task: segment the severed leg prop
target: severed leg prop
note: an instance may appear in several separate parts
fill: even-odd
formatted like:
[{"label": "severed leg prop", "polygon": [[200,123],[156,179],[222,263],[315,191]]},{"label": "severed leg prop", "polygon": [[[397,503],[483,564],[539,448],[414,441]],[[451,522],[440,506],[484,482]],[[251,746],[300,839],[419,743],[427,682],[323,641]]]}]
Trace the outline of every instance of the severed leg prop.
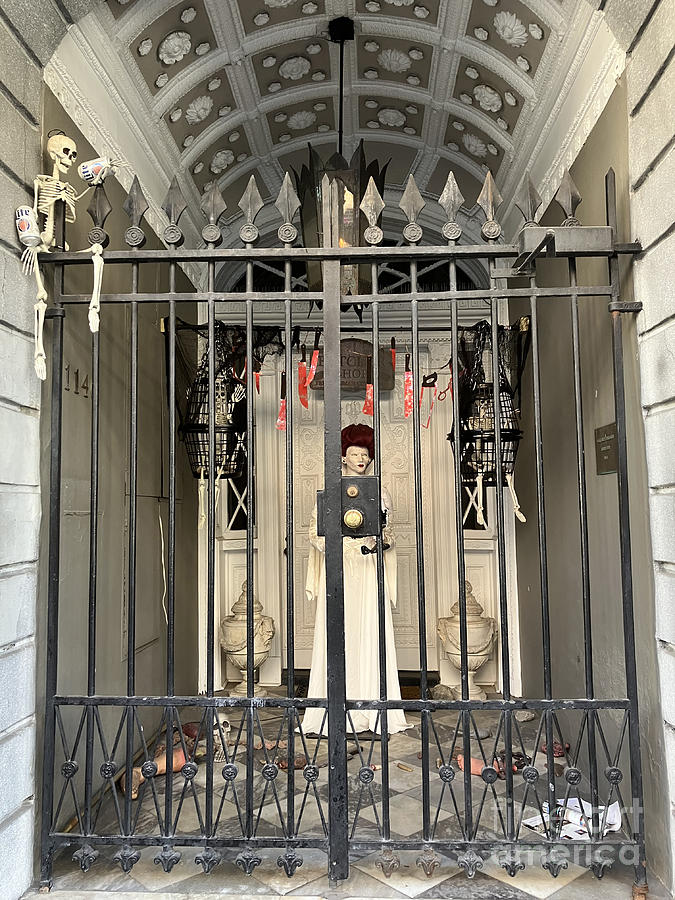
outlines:
[{"label": "severed leg prop", "polygon": [[518,520],[522,522],[526,522],[526,517],[521,511],[513,480],[513,474],[507,474],[506,477],[507,485],[511,495],[514,507],[514,513]]}]

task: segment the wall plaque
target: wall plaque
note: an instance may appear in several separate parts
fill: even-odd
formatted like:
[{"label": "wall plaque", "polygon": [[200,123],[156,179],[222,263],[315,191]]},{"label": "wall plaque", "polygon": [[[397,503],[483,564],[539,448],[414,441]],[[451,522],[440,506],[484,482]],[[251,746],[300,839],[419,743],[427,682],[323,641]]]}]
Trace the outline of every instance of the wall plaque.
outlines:
[{"label": "wall plaque", "polygon": [[618,466],[617,443],[616,423],[614,422],[596,429],[595,430],[596,474],[600,475],[616,473]]},{"label": "wall plaque", "polygon": [[[340,341],[341,353],[341,390],[346,391],[363,392],[367,381],[368,357],[372,358],[373,348],[372,343],[361,339],[350,338]],[[380,347],[379,354],[379,381],[380,391],[390,391],[394,389],[395,380],[390,349]],[[323,354],[321,350],[319,357],[316,374],[310,385],[312,390],[323,390],[324,385]]]}]

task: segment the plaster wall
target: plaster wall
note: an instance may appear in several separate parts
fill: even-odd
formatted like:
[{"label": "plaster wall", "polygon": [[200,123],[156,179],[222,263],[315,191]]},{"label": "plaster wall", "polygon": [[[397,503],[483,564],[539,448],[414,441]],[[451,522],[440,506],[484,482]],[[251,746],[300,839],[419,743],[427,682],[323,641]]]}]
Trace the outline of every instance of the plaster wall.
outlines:
[{"label": "plaster wall", "polygon": [[[570,302],[556,298],[539,302],[539,323],[552,656],[553,693],[554,697],[585,697],[584,641],[578,493],[572,353]],[[595,453],[595,430],[614,421],[611,327],[606,298],[579,298],[580,352],[587,491],[594,689],[596,697],[625,697],[625,686],[616,474],[597,475]],[[654,688],[657,649],[654,639],[655,628],[646,465],[641,411],[636,322],[632,316],[624,316],[624,340],[634,596],[636,615],[636,640],[646,814],[648,866],[663,880],[669,882],[671,859],[668,828],[667,777],[662,763],[665,751],[660,699]],[[604,176],[610,165],[616,172],[619,240],[631,239],[628,168],[627,80],[623,76],[570,172],[584,200],[576,212],[583,224],[602,224],[605,220]],[[541,697],[543,670],[533,437],[532,372],[529,366],[524,384],[523,425],[525,436],[516,472],[522,504],[528,515],[527,524],[517,529],[522,645],[531,649],[522,662],[525,694]],[[568,284],[567,262],[545,260],[537,266],[538,283],[551,286]],[[579,284],[602,284],[607,280],[606,265],[599,260],[578,261]],[[620,731],[621,719],[604,713],[600,720],[611,745]],[[633,291],[631,263],[621,261],[622,298],[631,299]],[[562,213],[555,203],[542,215],[541,224],[560,224]],[[581,720],[568,715],[564,720],[574,742]],[[529,313],[529,304],[513,305],[512,313]],[[621,764],[627,772],[628,758],[624,751]],[[599,763],[601,782],[605,762],[601,755]]]}]

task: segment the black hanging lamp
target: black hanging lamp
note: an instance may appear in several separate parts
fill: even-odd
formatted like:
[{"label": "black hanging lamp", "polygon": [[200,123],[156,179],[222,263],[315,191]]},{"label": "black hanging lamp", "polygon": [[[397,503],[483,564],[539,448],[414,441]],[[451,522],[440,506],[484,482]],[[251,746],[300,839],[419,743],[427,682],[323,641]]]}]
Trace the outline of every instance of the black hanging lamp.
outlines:
[{"label": "black hanging lamp", "polygon": [[[384,194],[386,172],[389,162],[382,165],[376,159],[367,164],[362,139],[348,162],[343,154],[344,110],[344,65],[345,43],[354,40],[354,21],[347,17],[339,17],[328,22],[329,39],[339,45],[340,59],[338,111],[338,149],[325,163],[312,145],[308,143],[308,161],[299,172],[294,171],[297,192],[300,203],[300,214],[303,240],[306,247],[335,246],[348,247],[364,245],[363,234],[369,224],[359,207],[371,177],[380,194]],[[370,289],[370,266],[341,266],[342,294],[368,293]],[[321,287],[321,266],[319,262],[308,262],[307,267],[309,290],[315,290]],[[361,306],[353,304],[360,318]]]}]

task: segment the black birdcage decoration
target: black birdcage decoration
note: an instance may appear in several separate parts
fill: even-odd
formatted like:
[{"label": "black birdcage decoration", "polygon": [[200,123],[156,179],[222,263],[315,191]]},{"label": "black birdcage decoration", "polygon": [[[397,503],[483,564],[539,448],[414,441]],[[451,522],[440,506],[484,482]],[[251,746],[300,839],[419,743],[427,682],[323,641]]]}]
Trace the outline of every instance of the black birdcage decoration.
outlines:
[{"label": "black birdcage decoration", "polygon": [[[498,482],[495,421],[494,384],[489,378],[492,373],[492,330],[489,322],[482,321],[471,327],[461,329],[459,344],[459,374],[457,379],[459,407],[460,467],[462,482],[469,490],[477,515],[477,523],[484,526],[483,505],[483,488],[496,486]],[[498,366],[499,392],[498,409],[501,439],[502,485],[511,491],[516,516],[523,521],[514,487],[513,476],[519,444],[523,434],[519,426],[519,410],[522,375],[530,346],[529,318],[523,317],[512,326],[498,326]],[[454,431],[447,436],[454,448]]]},{"label": "black birdcage decoration", "polygon": [[[240,326],[228,325],[217,319],[215,323],[214,361],[215,419],[215,477],[233,479],[243,475],[246,466],[247,440],[246,394],[248,381],[246,370],[246,329]],[[209,473],[209,412],[208,397],[209,375],[208,328],[204,325],[193,325],[177,319],[176,361],[177,407],[179,422],[179,433],[185,445],[193,475],[204,480]],[[284,350],[279,328],[257,327],[252,330],[252,342],[254,382],[258,385],[259,372],[267,355],[280,355]],[[167,373],[169,347],[168,334],[165,327],[167,338]]]}]

